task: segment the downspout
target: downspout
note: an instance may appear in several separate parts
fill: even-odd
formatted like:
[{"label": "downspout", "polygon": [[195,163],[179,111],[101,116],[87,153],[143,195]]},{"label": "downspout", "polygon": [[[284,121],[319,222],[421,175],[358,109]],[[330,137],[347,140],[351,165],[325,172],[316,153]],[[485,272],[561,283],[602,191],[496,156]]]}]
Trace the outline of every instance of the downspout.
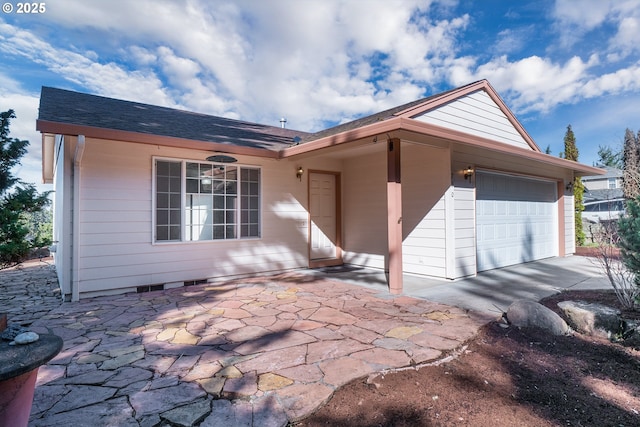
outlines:
[{"label": "downspout", "polygon": [[78,135],[73,162],[73,204],[72,227],[72,235],[73,233],[72,244],[71,286],[72,301],[79,301],[79,271],[80,267],[79,258],[80,212],[80,193],[81,163],[85,147],[85,135]]}]

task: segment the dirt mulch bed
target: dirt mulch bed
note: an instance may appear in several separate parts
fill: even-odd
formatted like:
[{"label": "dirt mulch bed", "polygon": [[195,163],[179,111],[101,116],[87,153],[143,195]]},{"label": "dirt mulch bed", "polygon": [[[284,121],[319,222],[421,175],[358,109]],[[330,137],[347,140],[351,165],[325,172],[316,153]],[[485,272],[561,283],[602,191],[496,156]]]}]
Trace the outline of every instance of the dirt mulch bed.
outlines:
[{"label": "dirt mulch bed", "polygon": [[[535,329],[504,328],[494,322],[482,328],[460,357],[440,365],[393,373],[367,380],[356,381],[338,390],[327,404],[310,417],[294,425],[307,427],[326,426],[569,426],[640,426],[640,351],[607,341],[578,334],[566,337],[554,337]],[[577,299],[617,306],[617,300],[612,292],[575,291],[559,294],[542,302],[556,310],[555,304],[560,300]]]}]

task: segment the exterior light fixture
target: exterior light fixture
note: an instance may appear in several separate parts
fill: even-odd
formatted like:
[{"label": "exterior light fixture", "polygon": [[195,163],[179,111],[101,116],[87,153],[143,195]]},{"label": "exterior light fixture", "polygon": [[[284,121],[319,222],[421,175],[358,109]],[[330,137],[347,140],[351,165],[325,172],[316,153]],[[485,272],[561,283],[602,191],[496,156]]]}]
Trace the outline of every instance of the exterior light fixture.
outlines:
[{"label": "exterior light fixture", "polygon": [[565,188],[567,189],[565,190],[572,192],[574,189],[574,181],[569,181],[571,182],[568,182]]},{"label": "exterior light fixture", "polygon": [[222,154],[217,154],[219,155],[214,155],[206,158],[206,160],[210,162],[223,163],[233,163],[237,162],[237,159],[231,156],[226,155]]},{"label": "exterior light fixture", "polygon": [[304,171],[302,167],[303,166],[299,166],[296,171],[296,176],[301,182]]},{"label": "exterior light fixture", "polygon": [[474,169],[470,166],[468,166],[463,172],[465,181],[466,180],[469,179],[473,176],[474,172]]}]

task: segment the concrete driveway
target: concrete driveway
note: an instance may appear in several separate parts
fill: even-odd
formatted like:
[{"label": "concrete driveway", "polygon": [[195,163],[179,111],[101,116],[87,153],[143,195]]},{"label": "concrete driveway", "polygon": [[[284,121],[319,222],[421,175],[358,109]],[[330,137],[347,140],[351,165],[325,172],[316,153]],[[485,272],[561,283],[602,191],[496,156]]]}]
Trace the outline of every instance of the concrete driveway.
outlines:
[{"label": "concrete driveway", "polygon": [[[472,277],[451,281],[404,275],[404,295],[450,305],[474,311],[492,317],[498,317],[513,302],[520,299],[528,299],[538,301],[546,297],[568,289],[612,289],[608,280],[593,257],[572,256],[563,258],[552,258],[484,272]],[[375,270],[348,266],[311,270],[308,274],[316,274],[349,283],[357,284],[377,291],[381,297],[388,293],[385,274]]]}]

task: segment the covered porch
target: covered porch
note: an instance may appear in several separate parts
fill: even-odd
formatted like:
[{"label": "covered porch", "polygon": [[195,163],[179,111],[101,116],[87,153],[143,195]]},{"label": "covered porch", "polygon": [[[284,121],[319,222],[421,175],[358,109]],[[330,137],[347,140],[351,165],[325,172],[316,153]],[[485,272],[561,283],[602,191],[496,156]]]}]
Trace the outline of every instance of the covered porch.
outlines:
[{"label": "covered porch", "polygon": [[[574,253],[573,197],[568,184],[573,181],[574,175],[588,173],[597,169],[549,156],[533,150],[488,140],[408,119],[392,119],[371,128],[369,133],[353,132],[342,140],[340,136],[305,144],[298,150],[294,147],[285,151],[285,156],[305,168],[305,160],[325,158],[340,165],[340,170],[328,172],[339,175],[339,199],[336,206],[338,225],[334,241],[336,248],[335,257],[323,259],[324,263],[316,264],[311,257],[313,238],[310,231],[310,267],[317,267],[344,264],[384,271],[389,293],[403,294],[407,275],[439,279],[453,280],[474,276],[480,271],[510,264],[478,264],[477,187],[478,175],[498,175],[506,182],[525,183],[542,182],[548,191],[544,198],[546,222],[539,231],[529,231],[517,244],[522,247],[517,263],[558,256],[562,257]],[[536,234],[546,236],[546,251],[537,251]],[[314,228],[314,220],[310,217],[310,229]],[[540,209],[541,205],[528,209]]]}]

